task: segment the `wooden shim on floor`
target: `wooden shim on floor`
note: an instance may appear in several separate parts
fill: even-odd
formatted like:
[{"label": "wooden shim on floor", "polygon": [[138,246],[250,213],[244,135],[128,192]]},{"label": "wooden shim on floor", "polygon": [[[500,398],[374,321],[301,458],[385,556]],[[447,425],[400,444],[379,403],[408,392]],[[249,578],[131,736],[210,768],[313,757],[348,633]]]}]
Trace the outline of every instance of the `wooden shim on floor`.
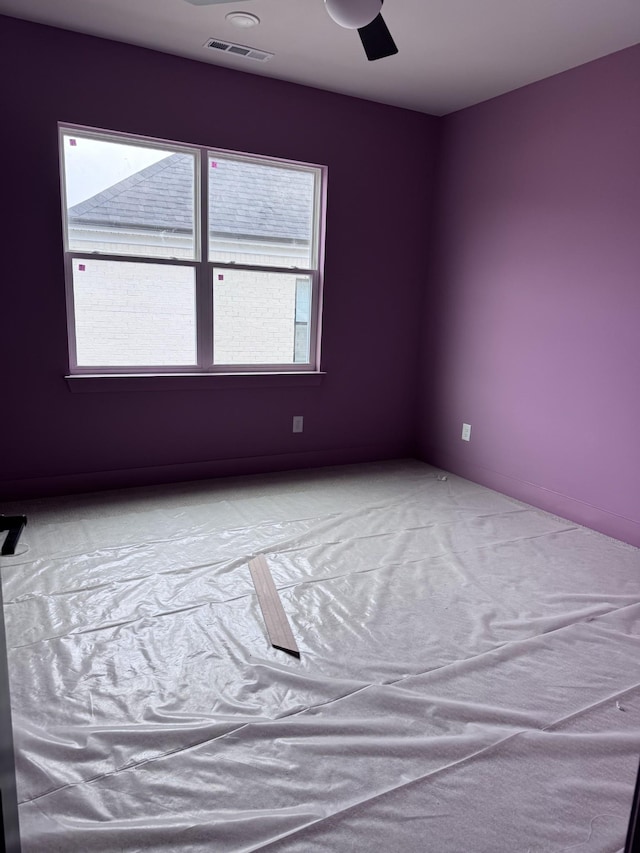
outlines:
[{"label": "wooden shim on floor", "polygon": [[300,653],[284,610],[264,555],[259,555],[248,562],[249,567],[267,629],[270,641],[273,646],[296,656],[300,658]]}]

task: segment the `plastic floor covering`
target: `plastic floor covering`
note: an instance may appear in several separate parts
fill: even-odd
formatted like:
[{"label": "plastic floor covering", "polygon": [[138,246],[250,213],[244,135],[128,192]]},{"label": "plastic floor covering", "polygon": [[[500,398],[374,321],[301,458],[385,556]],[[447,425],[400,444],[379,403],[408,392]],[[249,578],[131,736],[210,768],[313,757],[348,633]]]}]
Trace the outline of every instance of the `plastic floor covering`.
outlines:
[{"label": "plastic floor covering", "polygon": [[[640,551],[451,475],[408,461],[109,493],[20,504],[30,519],[16,554],[2,563],[23,853],[248,853],[253,850],[292,853],[504,853],[616,853],[623,849],[640,749]],[[300,660],[270,647],[247,562],[264,553],[301,652]]]}]

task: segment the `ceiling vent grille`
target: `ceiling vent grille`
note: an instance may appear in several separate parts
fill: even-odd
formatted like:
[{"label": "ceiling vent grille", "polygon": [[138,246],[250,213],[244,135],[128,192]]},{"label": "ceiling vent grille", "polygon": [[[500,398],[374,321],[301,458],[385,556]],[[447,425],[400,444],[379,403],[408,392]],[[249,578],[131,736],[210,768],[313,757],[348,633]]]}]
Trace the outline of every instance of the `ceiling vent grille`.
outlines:
[{"label": "ceiling vent grille", "polygon": [[203,45],[207,48],[253,60],[263,62],[273,58],[274,54],[258,50],[250,47],[211,38]]}]

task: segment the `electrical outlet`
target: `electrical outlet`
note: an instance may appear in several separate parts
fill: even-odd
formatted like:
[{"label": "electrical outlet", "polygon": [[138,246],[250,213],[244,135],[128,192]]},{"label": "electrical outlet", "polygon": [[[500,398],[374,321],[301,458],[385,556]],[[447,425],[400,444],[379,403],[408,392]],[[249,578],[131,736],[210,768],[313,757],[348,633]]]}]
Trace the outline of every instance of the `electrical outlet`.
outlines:
[{"label": "electrical outlet", "polygon": [[293,416],[293,433],[303,433],[303,416]]},{"label": "electrical outlet", "polygon": [[462,428],[462,433],[461,438],[465,441],[470,441],[471,433],[471,425],[469,424],[463,423]]}]

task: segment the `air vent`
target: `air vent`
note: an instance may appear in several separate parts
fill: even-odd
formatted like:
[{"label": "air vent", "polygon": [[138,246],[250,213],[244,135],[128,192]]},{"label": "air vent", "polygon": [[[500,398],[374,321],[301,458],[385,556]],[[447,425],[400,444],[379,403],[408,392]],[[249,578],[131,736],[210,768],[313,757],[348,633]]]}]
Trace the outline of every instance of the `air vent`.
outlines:
[{"label": "air vent", "polygon": [[257,61],[263,62],[273,58],[274,54],[258,50],[245,46],[215,39],[210,39],[203,45],[207,48]]}]

